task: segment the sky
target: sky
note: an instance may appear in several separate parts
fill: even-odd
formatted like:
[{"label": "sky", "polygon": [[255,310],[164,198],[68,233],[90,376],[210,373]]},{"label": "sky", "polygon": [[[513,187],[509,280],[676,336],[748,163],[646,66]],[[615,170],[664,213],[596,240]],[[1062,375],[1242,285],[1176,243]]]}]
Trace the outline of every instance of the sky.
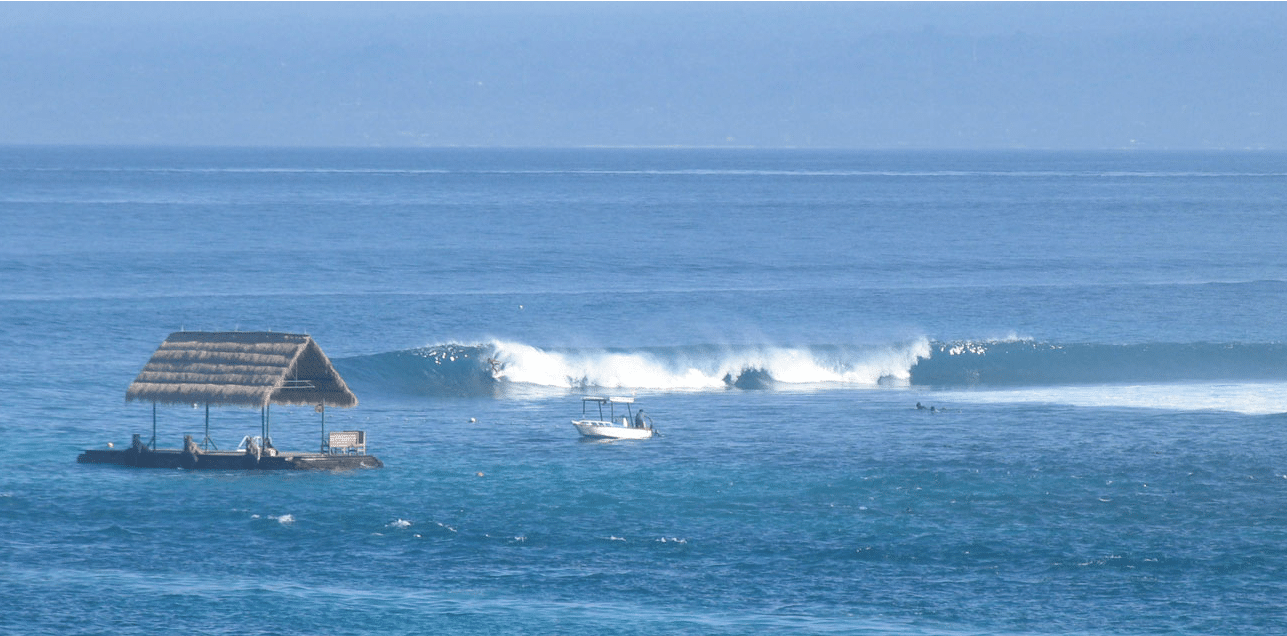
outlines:
[{"label": "sky", "polygon": [[0,2],[0,144],[363,147],[741,147],[977,149],[1287,149],[1287,3],[1045,3],[738,3],[137,3]]}]

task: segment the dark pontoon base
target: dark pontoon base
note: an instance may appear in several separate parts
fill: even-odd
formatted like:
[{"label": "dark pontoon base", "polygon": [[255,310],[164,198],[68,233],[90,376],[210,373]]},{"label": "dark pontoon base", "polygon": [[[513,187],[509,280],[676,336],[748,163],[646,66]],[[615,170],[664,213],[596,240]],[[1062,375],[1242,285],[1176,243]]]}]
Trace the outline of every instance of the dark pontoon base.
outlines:
[{"label": "dark pontoon base", "polygon": [[177,449],[140,450],[135,448],[122,450],[85,450],[77,459],[78,463],[107,464],[151,468],[182,468],[200,470],[341,470],[364,468],[380,468],[384,465],[377,457],[365,455],[342,455],[318,453],[279,453],[275,455],[263,455],[257,458],[253,455],[241,452],[209,451],[196,454]]}]

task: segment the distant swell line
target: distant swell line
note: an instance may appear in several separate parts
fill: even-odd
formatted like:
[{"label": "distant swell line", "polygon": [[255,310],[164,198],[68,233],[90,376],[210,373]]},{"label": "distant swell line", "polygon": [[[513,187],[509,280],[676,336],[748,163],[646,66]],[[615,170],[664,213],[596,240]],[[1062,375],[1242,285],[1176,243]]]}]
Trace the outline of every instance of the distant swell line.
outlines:
[{"label": "distant swell line", "polygon": [[499,169],[477,170],[437,168],[336,168],[314,167],[123,167],[89,166],[48,168],[38,167],[0,168],[0,172],[72,172],[95,173],[184,174],[343,174],[377,176],[456,175],[557,175],[580,176],[654,176],[807,177],[970,178],[980,177],[1025,179],[1038,178],[1099,179],[1135,178],[1140,179],[1196,178],[1283,178],[1287,173],[1277,172],[1123,171],[1091,172],[1061,171],[899,170],[860,170],[850,169],[820,170],[791,170],[746,168],[704,169]]}]

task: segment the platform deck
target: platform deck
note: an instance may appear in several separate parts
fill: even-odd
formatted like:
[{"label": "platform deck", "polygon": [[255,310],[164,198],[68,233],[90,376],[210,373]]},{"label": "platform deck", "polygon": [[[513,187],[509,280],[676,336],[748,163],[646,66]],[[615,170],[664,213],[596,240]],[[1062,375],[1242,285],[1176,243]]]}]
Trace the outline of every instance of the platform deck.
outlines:
[{"label": "platform deck", "polygon": [[334,454],[299,452],[279,452],[274,455],[265,454],[258,457],[244,452],[224,451],[210,451],[193,454],[180,449],[137,450],[133,447],[121,450],[109,449],[85,450],[77,458],[78,463],[117,465],[150,468],[183,468],[197,470],[342,470],[365,468],[381,468],[384,464],[375,456],[354,454]]}]

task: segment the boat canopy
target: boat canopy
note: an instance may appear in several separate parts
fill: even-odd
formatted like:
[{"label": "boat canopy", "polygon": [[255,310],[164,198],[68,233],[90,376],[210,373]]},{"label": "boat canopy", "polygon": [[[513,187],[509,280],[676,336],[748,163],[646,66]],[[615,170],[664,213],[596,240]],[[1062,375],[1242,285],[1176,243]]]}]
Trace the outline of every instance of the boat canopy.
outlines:
[{"label": "boat canopy", "polygon": [[587,396],[582,398],[584,402],[595,402],[601,404],[630,404],[635,401],[633,397],[611,397]]}]

